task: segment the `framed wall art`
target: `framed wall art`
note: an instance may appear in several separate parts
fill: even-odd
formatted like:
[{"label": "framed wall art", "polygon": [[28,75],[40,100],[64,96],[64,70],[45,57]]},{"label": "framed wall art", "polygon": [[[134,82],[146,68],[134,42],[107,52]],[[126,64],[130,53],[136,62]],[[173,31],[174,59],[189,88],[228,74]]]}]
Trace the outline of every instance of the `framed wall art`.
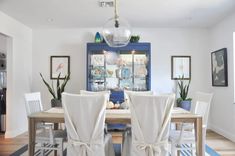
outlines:
[{"label": "framed wall art", "polygon": [[211,53],[211,61],[212,79],[212,86],[219,86],[223,87],[224,86],[228,86],[228,80],[227,63],[227,49],[225,48],[218,50]]},{"label": "framed wall art", "polygon": [[60,79],[64,79],[67,74],[70,73],[70,56],[51,56],[50,59],[50,78],[53,79],[57,79],[57,78],[60,73]]},{"label": "framed wall art", "polygon": [[173,80],[177,80],[182,79],[187,80],[191,79],[191,56],[171,56],[171,79]]}]

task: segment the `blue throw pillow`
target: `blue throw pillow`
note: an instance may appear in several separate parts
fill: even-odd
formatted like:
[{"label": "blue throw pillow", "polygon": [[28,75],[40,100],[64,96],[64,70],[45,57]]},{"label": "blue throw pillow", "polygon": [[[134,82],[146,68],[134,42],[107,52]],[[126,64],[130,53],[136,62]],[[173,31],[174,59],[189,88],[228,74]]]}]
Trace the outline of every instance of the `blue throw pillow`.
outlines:
[{"label": "blue throw pillow", "polygon": [[110,102],[111,100],[114,104],[119,103],[120,104],[124,102],[124,91],[122,90],[111,90],[110,98]]}]

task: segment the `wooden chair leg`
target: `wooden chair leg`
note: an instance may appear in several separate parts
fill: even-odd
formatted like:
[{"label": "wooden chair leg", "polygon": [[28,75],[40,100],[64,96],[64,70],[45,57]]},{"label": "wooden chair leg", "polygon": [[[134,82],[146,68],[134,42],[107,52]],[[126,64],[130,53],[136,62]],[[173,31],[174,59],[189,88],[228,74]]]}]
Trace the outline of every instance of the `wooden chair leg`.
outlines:
[{"label": "wooden chair leg", "polygon": [[177,156],[180,156],[180,150],[177,150]]},{"label": "wooden chair leg", "polygon": [[54,156],[57,156],[57,150],[54,150]]}]

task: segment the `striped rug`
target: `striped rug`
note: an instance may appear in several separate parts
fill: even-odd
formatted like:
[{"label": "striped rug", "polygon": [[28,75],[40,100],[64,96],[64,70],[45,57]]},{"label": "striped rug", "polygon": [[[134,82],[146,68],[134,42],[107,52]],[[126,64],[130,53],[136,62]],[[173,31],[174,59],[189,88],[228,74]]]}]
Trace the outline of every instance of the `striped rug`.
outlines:
[{"label": "striped rug", "polygon": [[[11,156],[28,156],[28,145],[24,145],[24,146],[10,155]],[[206,145],[206,155],[204,156],[221,156],[213,150],[213,149]],[[114,144],[115,154],[117,156],[121,156],[121,145],[119,144]],[[181,156],[192,156],[190,152],[191,151],[183,151],[182,153],[181,151]],[[52,151],[47,151],[45,154],[45,156],[52,156],[54,155]],[[41,152],[37,151],[35,152],[35,156],[39,156]],[[63,155],[66,156],[66,150],[65,150]]]},{"label": "striped rug", "polygon": [[[28,145],[24,145],[24,146],[10,155],[11,156],[28,156]],[[44,155],[47,156],[54,156],[54,155],[53,151],[49,150],[45,150],[44,153],[45,151]],[[34,155],[35,156],[40,156],[40,151],[38,150],[37,149]],[[66,150],[64,150],[63,155],[66,156]]]},{"label": "striped rug", "polygon": [[[221,156],[219,154],[207,145],[206,146],[206,151],[205,156]],[[191,152],[192,151],[186,150],[181,152],[181,156],[192,156]],[[190,145],[183,145],[187,147],[188,146]],[[196,152],[194,151],[193,151],[194,153]],[[194,156],[196,154],[192,155]]]}]

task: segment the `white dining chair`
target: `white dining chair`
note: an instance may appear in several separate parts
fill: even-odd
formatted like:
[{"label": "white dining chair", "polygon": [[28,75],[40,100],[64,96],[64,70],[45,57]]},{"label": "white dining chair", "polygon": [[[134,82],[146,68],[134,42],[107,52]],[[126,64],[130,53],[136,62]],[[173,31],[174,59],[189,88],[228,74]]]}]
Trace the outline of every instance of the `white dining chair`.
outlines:
[{"label": "white dining chair", "polygon": [[[41,155],[44,155],[46,150],[54,150],[58,151],[59,155],[62,156],[63,156],[63,143],[66,138],[66,132],[63,130],[53,130],[53,124],[51,123],[38,123],[37,126],[36,138],[35,139],[36,145],[35,147],[40,150]],[[41,97],[40,92],[36,92],[34,93],[27,93],[24,95],[25,99],[25,104],[26,108],[27,116],[31,115],[33,113],[39,112],[43,111],[43,107],[41,101]]]},{"label": "white dining chair", "polygon": [[[194,129],[194,125],[192,124],[183,123],[180,130],[171,130],[170,134],[171,150],[171,154],[172,156],[176,155],[176,151],[191,151],[189,152],[193,155],[194,154],[193,150],[194,150],[196,146],[196,142]],[[203,131],[202,136],[203,134],[203,152],[205,155],[205,146],[206,132],[208,119],[210,107],[213,95],[212,93],[208,93],[198,92],[196,93],[195,102],[192,107],[191,112],[195,114],[201,115],[203,118],[203,126],[202,124]],[[177,152],[178,154],[179,156],[179,152]]]},{"label": "white dining chair", "polygon": [[130,101],[130,95],[154,95],[154,92],[152,91],[136,91],[124,90],[124,95],[125,101],[127,106],[125,107],[129,108],[130,106],[129,107],[130,103],[129,105]]},{"label": "white dining chair", "polygon": [[170,124],[171,114],[173,107],[174,99],[175,95],[171,96],[163,95],[165,96],[147,95],[130,95],[130,100],[131,122],[131,131],[126,133],[124,139],[122,155],[125,156],[168,156],[169,153],[168,148],[168,141]]},{"label": "white dining chair", "polygon": [[105,134],[104,133],[105,115],[105,111],[106,107],[105,100],[106,99],[104,95],[79,95],[75,94],[63,93],[62,96],[62,105],[64,109],[65,123],[67,130],[68,138],[67,155],[70,156],[114,156],[114,151],[111,139],[111,135]]}]

